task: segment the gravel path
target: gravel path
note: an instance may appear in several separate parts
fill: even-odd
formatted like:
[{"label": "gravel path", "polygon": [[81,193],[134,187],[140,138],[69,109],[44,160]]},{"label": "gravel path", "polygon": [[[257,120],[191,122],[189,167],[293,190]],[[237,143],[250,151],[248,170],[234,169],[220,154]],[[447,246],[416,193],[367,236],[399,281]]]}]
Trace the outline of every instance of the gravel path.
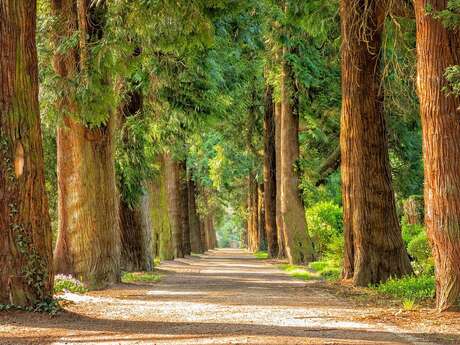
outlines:
[{"label": "gravel path", "polygon": [[258,260],[241,250],[226,249],[213,251],[201,256],[165,262],[158,268],[163,274],[161,282],[149,284],[121,284],[107,290],[81,295],[67,293],[64,298],[70,301],[65,313],[53,318],[42,315],[22,313],[0,313],[0,344],[98,344],[130,344],[250,344],[254,345],[313,344],[389,344],[434,344],[420,339],[422,335],[412,335],[393,326],[377,322],[368,323],[352,321],[356,316],[375,315],[379,310],[358,308],[352,302],[338,298],[317,282],[306,282],[292,279],[269,262]]}]

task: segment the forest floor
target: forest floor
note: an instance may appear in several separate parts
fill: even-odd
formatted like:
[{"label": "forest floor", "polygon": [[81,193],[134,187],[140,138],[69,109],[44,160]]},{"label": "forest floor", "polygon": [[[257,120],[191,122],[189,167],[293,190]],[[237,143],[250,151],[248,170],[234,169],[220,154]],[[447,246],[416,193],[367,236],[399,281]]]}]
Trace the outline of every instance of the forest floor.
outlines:
[{"label": "forest floor", "polygon": [[157,269],[163,275],[160,282],[121,284],[106,290],[93,292],[82,295],[67,293],[62,296],[66,301],[64,311],[53,317],[47,315],[18,312],[0,312],[0,344],[95,344],[99,345],[112,344],[236,344],[269,345],[298,344],[386,344],[460,344],[460,314],[440,315],[428,309],[406,312],[389,302],[376,301],[350,289],[324,282],[295,280],[277,268],[276,261],[260,260],[241,250],[224,249],[212,251],[206,254],[162,263]]}]

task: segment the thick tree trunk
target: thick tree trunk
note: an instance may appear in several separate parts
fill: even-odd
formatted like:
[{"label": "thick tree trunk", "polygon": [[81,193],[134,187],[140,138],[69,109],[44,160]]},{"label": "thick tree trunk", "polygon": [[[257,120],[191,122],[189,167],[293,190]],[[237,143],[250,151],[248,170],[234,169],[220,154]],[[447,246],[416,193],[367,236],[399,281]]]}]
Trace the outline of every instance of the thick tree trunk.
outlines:
[{"label": "thick tree trunk", "polygon": [[[342,86],[343,94],[341,128],[341,162],[345,236],[344,278],[352,278],[355,285],[363,286],[384,281],[391,277],[399,277],[412,272],[410,262],[403,243],[400,227],[396,212],[395,202],[391,179],[388,149],[388,142],[383,107],[383,93],[381,88],[380,61],[381,39],[385,13],[380,3],[376,1],[369,2],[364,0],[341,0],[341,8],[343,44],[342,49]],[[367,28],[363,33],[362,27]]]},{"label": "thick tree trunk", "polygon": [[[57,131],[59,232],[55,250],[55,268],[57,272],[71,274],[80,279],[90,288],[101,288],[120,280],[120,234],[118,216],[118,194],[116,188],[113,150],[114,116],[109,114],[107,124],[94,129],[89,129],[74,119],[79,116],[75,96],[69,88],[67,96],[61,98],[59,106],[63,111],[63,123]],[[79,47],[66,51],[63,55],[56,53],[54,60],[54,68],[59,76],[70,81],[74,78],[77,70],[85,74],[89,53],[86,40],[97,41],[100,37],[104,19],[92,14],[97,9],[84,2],[76,5],[74,1],[66,0],[52,0],[52,8],[59,21],[56,25],[56,45],[63,38],[69,38],[78,30],[80,37]]]},{"label": "thick tree trunk", "polygon": [[151,271],[153,267],[152,264],[151,241],[151,230],[150,211],[149,206],[148,197],[146,194],[134,208],[122,201],[120,204],[120,224],[122,228],[121,235],[122,250],[121,255],[121,269],[128,271]]},{"label": "thick tree trunk", "polygon": [[281,208],[281,103],[275,103],[275,142],[276,164],[276,223],[278,243],[278,258],[286,258],[285,239],[282,219]]},{"label": "thick tree trunk", "polygon": [[186,166],[185,160],[178,163],[179,172],[180,204],[181,229],[182,229],[182,246],[184,255],[190,255],[191,253],[190,227],[189,218],[188,192],[188,186]]},{"label": "thick tree trunk", "polygon": [[[128,204],[123,198],[123,193],[121,193],[120,204],[120,219],[121,241],[121,269],[128,271],[152,271],[151,235],[150,212],[145,210],[145,203],[148,202],[148,195],[143,196],[133,205]],[[120,109],[119,114],[119,123],[118,127],[122,128],[128,118],[142,113],[143,107],[143,95],[139,90],[129,91],[126,101]],[[130,141],[129,132],[124,132],[121,140],[125,143]],[[123,179],[119,179],[120,186],[123,191]]]},{"label": "thick tree trunk", "polygon": [[31,306],[51,298],[53,285],[51,239],[51,229],[45,188],[43,155],[38,98],[38,72],[37,53],[35,41],[36,19],[36,1],[27,1],[5,0],[0,3],[0,188],[0,266],[0,304],[13,304],[23,306]]},{"label": "thick tree trunk", "polygon": [[259,213],[258,209],[259,203],[258,189],[258,185],[254,175],[252,173],[249,178],[249,217],[248,240],[248,247],[249,251],[253,252],[257,252],[259,249]]},{"label": "thick tree trunk", "polygon": [[307,226],[305,216],[305,211],[299,187],[299,179],[296,164],[299,157],[299,148],[298,131],[299,129],[298,98],[294,90],[294,79],[290,67],[286,61],[287,48],[283,48],[283,56],[281,82],[281,130],[280,134],[281,138],[280,152],[281,156],[281,210],[284,233],[284,237],[286,253],[288,259],[291,264],[304,264],[313,260],[313,245],[307,231]]},{"label": "thick tree trunk", "polygon": [[188,203],[189,219],[190,233],[191,251],[194,253],[203,253],[204,251],[201,237],[199,216],[197,212],[196,197],[196,193],[197,189],[194,181],[189,177],[188,180]]},{"label": "thick tree trunk", "polygon": [[438,309],[442,311],[451,307],[460,295],[460,121],[460,101],[458,97],[448,96],[443,88],[447,85],[444,75],[446,68],[455,65],[460,65],[460,33],[458,29],[452,30],[447,30],[442,23],[426,13],[425,9],[430,5],[435,12],[445,10],[448,0],[415,0],[417,31],[418,85],[422,121],[423,137],[424,142],[423,146],[425,173],[425,221],[432,246],[436,267],[436,280],[437,284],[436,299]]},{"label": "thick tree trunk", "polygon": [[201,239],[203,246],[203,251],[205,252],[209,250],[208,243],[207,235],[206,230],[206,226],[205,217],[201,216],[200,217],[200,227]]},{"label": "thick tree trunk", "polygon": [[264,194],[265,216],[265,224],[267,236],[268,253],[271,258],[277,257],[279,252],[278,243],[278,237],[276,219],[277,212],[276,207],[276,176],[277,172],[276,161],[275,136],[275,115],[273,99],[273,89],[271,86],[267,86],[265,97],[264,135]]},{"label": "thick tree trunk", "polygon": [[168,153],[164,156],[166,180],[167,184],[168,202],[169,215],[171,223],[172,240],[174,256],[176,258],[184,258],[183,242],[183,238],[181,209],[180,174],[180,169],[178,165]]},{"label": "thick tree trunk", "polygon": [[258,234],[257,232],[258,240],[258,245],[257,250],[259,251],[263,251],[267,249],[266,227],[265,222],[265,214],[264,191],[264,184],[260,184],[258,187]]},{"label": "thick tree trunk", "polygon": [[159,158],[160,164],[160,169],[159,176],[154,179],[149,185],[149,190],[151,206],[151,215],[154,237],[155,256],[163,260],[170,260],[174,258],[173,244],[172,241],[171,224],[169,214],[167,186],[165,172],[165,165],[163,160]]},{"label": "thick tree trunk", "polygon": [[55,266],[56,272],[72,275],[80,279],[90,288],[98,289],[119,281],[120,273],[120,238],[118,204],[118,193],[116,188],[113,152],[113,120],[104,128],[91,130],[77,123],[68,116],[64,121],[66,127],[59,128],[57,133],[58,161],[58,191],[59,231],[55,251]]}]

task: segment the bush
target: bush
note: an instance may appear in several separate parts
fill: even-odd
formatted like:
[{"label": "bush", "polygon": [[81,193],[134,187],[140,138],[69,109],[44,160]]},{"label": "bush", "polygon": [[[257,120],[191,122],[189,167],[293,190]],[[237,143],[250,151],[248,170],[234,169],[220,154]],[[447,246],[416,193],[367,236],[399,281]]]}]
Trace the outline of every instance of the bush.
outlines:
[{"label": "bush", "polygon": [[69,275],[57,275],[55,276],[54,285],[54,293],[60,293],[68,291],[70,292],[77,293],[86,293],[88,290],[84,287],[83,283]]},{"label": "bush", "polygon": [[402,227],[402,235],[404,242],[406,246],[407,247],[412,240],[420,234],[425,232],[424,228],[422,225],[416,224],[413,225],[403,222]]},{"label": "bush", "polygon": [[422,275],[418,276],[414,276],[397,279],[391,279],[386,282],[373,287],[378,292],[389,296],[407,300],[419,301],[433,298],[435,295],[435,278],[430,275]]},{"label": "bush", "polygon": [[125,274],[124,272],[121,279],[123,283],[142,282],[156,282],[160,281],[161,277],[160,275],[155,273],[149,272],[140,272],[134,273],[130,272],[126,272]]},{"label": "bush", "polygon": [[317,255],[321,258],[326,254],[330,243],[335,241],[337,237],[342,237],[343,231],[342,208],[333,202],[319,202],[307,210],[307,220],[309,228],[309,232],[312,238]]}]

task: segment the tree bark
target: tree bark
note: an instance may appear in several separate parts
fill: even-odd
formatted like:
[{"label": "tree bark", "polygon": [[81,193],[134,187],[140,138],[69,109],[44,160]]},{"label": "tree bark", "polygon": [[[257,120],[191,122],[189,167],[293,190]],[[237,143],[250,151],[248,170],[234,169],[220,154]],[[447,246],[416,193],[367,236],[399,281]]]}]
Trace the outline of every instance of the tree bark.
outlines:
[{"label": "tree bark", "polygon": [[425,221],[429,238],[432,246],[436,270],[436,296],[437,308],[441,311],[448,309],[455,303],[460,294],[460,132],[460,126],[459,117],[460,101],[458,97],[447,95],[443,88],[447,84],[444,74],[447,67],[454,65],[460,65],[460,34],[459,29],[451,30],[446,29],[440,21],[433,18],[424,11],[429,4],[435,12],[446,9],[448,0],[415,0],[417,30],[418,86],[422,122],[425,177]]},{"label": "tree bark", "polygon": [[168,206],[171,225],[172,241],[174,256],[176,258],[183,258],[184,256],[183,242],[182,221],[180,205],[181,207],[180,176],[180,169],[177,162],[174,161],[170,154],[166,154],[164,158],[168,198]]},{"label": "tree bark", "polygon": [[162,260],[170,260],[174,258],[171,228],[171,223],[169,214],[167,185],[166,181],[165,164],[162,158],[159,159],[160,170],[159,174],[149,185],[149,191],[151,203],[151,216],[153,228],[154,238],[155,255]]},{"label": "tree bark", "polygon": [[182,238],[183,243],[182,246],[184,255],[191,255],[190,225],[189,220],[188,190],[188,186],[186,166],[185,160],[180,162],[178,162],[179,174],[179,179],[180,205],[179,212],[181,220]]},{"label": "tree bark", "polygon": [[257,252],[259,249],[259,212],[258,208],[259,204],[258,185],[254,174],[250,174],[249,179],[249,203],[249,207],[248,211],[249,215],[249,219],[248,238],[248,247],[249,251],[253,252]]},{"label": "tree bark", "polygon": [[299,179],[296,164],[300,154],[299,149],[298,131],[299,129],[298,98],[294,89],[295,85],[292,71],[286,60],[288,50],[284,46],[281,79],[281,129],[280,133],[281,175],[281,211],[284,233],[284,239],[287,258],[291,264],[306,264],[314,259],[312,242],[308,234],[305,216],[305,210],[299,187]]},{"label": "tree bark", "polygon": [[199,215],[198,217],[196,202],[196,193],[197,189],[195,183],[189,175],[188,182],[188,189],[187,187],[188,195],[188,201],[189,221],[190,231],[191,251],[194,253],[203,253],[204,251],[201,237]]},{"label": "tree bark", "polygon": [[153,269],[151,247],[151,226],[148,196],[146,194],[134,208],[123,201],[120,202],[120,222],[122,230],[121,235],[122,250],[121,257],[121,268],[126,271],[150,271]]},{"label": "tree bark", "polygon": [[33,306],[52,297],[53,283],[51,241],[51,230],[45,186],[43,153],[38,98],[38,71],[37,52],[35,40],[36,28],[36,1],[27,1],[5,0],[0,3],[0,180],[0,234],[3,238],[0,242],[0,304],[13,304],[23,306]]},{"label": "tree bark", "polygon": [[[101,288],[120,280],[120,232],[118,218],[118,199],[116,186],[113,151],[114,115],[110,114],[107,124],[94,129],[88,128],[76,121],[74,115],[78,115],[78,107],[71,90],[66,90],[67,95],[62,98],[59,105],[63,112],[63,124],[57,129],[59,232],[55,250],[55,268],[57,272],[70,274],[81,280],[90,288]],[[59,20],[55,34],[57,44],[61,38],[70,38],[77,29],[80,34],[80,43],[78,48],[70,49],[63,54],[56,53],[54,59],[54,69],[61,78],[71,80],[77,72],[86,73],[86,66],[89,53],[86,40],[97,41],[100,37],[103,24],[97,20],[104,20],[91,15],[96,9],[85,2],[76,5],[74,1],[66,0],[52,0],[52,10]]]},{"label": "tree bark", "polygon": [[265,213],[264,190],[264,184],[259,184],[258,187],[258,229],[257,233],[258,241],[257,251],[263,251],[267,249],[266,227],[265,222]]},{"label": "tree bark", "polygon": [[[122,194],[120,200],[120,210],[121,250],[121,269],[128,271],[151,271],[153,267],[152,262],[151,233],[150,210],[144,208],[148,202],[148,196],[147,194],[138,200],[135,205],[131,205],[124,201]],[[143,94],[138,90],[133,90],[128,93],[127,99],[119,111],[119,123],[118,127],[122,128],[128,117],[134,116],[142,112],[143,108]],[[128,136],[131,134],[125,132],[121,140],[125,142],[129,141]],[[123,179],[118,179],[121,185],[124,183]]]},{"label": "tree bark", "polygon": [[276,219],[277,212],[276,207],[276,196],[277,192],[276,187],[276,176],[277,172],[276,161],[275,136],[275,119],[273,97],[273,88],[268,85],[266,89],[265,100],[264,133],[264,193],[265,215],[265,224],[267,236],[268,254],[270,258],[274,258],[278,256],[279,249],[278,246],[278,237]]},{"label": "tree bark", "polygon": [[278,258],[286,258],[285,239],[282,219],[281,208],[281,103],[275,103],[275,142],[276,164],[276,223],[278,243]]},{"label": "tree bark", "polygon": [[354,285],[365,286],[387,280],[391,277],[399,277],[413,272],[405,249],[397,216],[390,172],[387,132],[383,109],[383,93],[381,88],[380,55],[385,12],[382,4],[376,1],[354,0],[341,0],[341,9],[343,46],[342,44],[342,83],[341,156],[342,188],[344,211],[345,243],[344,269],[343,274],[344,278],[353,280]]}]

